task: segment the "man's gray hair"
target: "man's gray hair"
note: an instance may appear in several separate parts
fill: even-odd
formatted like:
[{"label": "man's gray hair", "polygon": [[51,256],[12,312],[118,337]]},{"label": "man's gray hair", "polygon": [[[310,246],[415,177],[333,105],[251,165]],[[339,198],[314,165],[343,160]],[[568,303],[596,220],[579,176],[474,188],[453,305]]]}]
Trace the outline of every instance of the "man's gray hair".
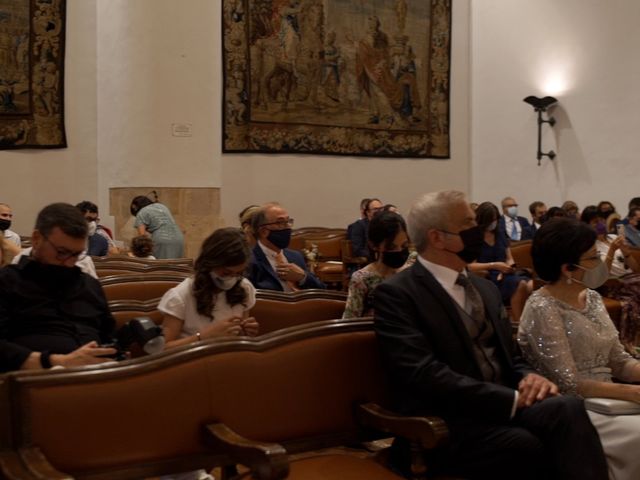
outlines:
[{"label": "man's gray hair", "polygon": [[465,202],[466,198],[463,192],[452,190],[433,192],[425,194],[416,200],[411,208],[407,218],[408,233],[411,240],[415,246],[418,253],[422,253],[428,245],[427,232],[430,229],[438,229],[447,230],[449,223],[450,210],[452,206]]},{"label": "man's gray hair", "polygon": [[270,208],[275,207],[279,207],[281,206],[278,202],[272,201],[274,202],[269,202],[262,205],[260,207],[251,217],[251,224],[252,232],[258,239],[259,231],[260,227],[266,223],[267,219],[267,212]]}]

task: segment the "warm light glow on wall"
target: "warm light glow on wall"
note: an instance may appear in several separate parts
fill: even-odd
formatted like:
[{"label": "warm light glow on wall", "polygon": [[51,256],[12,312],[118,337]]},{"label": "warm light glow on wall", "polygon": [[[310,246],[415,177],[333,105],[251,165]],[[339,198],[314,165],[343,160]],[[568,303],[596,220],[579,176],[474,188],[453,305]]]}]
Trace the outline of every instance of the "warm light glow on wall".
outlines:
[{"label": "warm light glow on wall", "polygon": [[552,67],[547,68],[552,72],[543,76],[540,88],[542,95],[559,96],[568,91],[570,87],[567,73],[555,69]]}]

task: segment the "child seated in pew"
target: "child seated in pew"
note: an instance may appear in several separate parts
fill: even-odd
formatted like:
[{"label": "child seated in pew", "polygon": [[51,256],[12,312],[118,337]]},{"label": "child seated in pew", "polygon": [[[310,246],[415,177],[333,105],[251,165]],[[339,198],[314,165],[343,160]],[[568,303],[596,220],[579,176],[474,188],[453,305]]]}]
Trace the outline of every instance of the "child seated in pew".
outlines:
[{"label": "child seated in pew", "polygon": [[249,317],[249,312],[255,303],[255,289],[251,283],[243,277],[250,257],[250,251],[243,232],[236,228],[223,228],[217,230],[203,241],[200,253],[194,264],[195,274],[165,293],[160,302],[158,308],[164,315],[163,322],[166,349],[210,338],[233,335],[237,336],[241,335],[254,336],[258,334],[258,323],[253,317]]},{"label": "child seated in pew", "polygon": [[152,255],[154,243],[151,237],[147,235],[140,235],[132,238],[131,241],[130,251],[128,256],[154,260],[157,258]]}]

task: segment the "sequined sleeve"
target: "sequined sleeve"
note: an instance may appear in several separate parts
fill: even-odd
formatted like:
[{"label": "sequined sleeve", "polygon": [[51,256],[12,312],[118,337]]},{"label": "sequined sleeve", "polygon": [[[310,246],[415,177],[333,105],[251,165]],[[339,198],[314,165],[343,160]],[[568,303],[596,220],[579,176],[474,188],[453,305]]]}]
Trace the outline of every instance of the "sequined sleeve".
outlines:
[{"label": "sequined sleeve", "polygon": [[556,306],[544,295],[534,293],[527,302],[522,315],[518,331],[518,343],[526,360],[545,377],[557,384],[562,393],[577,394],[578,372],[567,337],[567,331],[561,315]]}]

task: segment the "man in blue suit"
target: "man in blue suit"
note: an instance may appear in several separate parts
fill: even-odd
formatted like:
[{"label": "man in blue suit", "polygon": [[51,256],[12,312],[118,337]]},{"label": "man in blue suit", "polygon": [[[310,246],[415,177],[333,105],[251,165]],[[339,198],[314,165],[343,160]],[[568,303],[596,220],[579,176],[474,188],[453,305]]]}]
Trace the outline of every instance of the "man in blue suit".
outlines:
[{"label": "man in blue suit", "polygon": [[252,227],[257,243],[253,249],[249,269],[248,278],[256,288],[283,291],[295,291],[300,289],[319,288],[327,288],[324,284],[307,269],[303,255],[299,252],[288,248],[292,231],[293,221],[283,207],[277,203],[267,203],[252,217]]},{"label": "man in blue suit", "polygon": [[510,197],[505,197],[501,203],[503,214],[499,219],[499,226],[506,235],[511,241],[515,241],[528,240],[532,238],[532,230],[528,220],[524,217],[518,216],[518,205],[514,198]]}]

